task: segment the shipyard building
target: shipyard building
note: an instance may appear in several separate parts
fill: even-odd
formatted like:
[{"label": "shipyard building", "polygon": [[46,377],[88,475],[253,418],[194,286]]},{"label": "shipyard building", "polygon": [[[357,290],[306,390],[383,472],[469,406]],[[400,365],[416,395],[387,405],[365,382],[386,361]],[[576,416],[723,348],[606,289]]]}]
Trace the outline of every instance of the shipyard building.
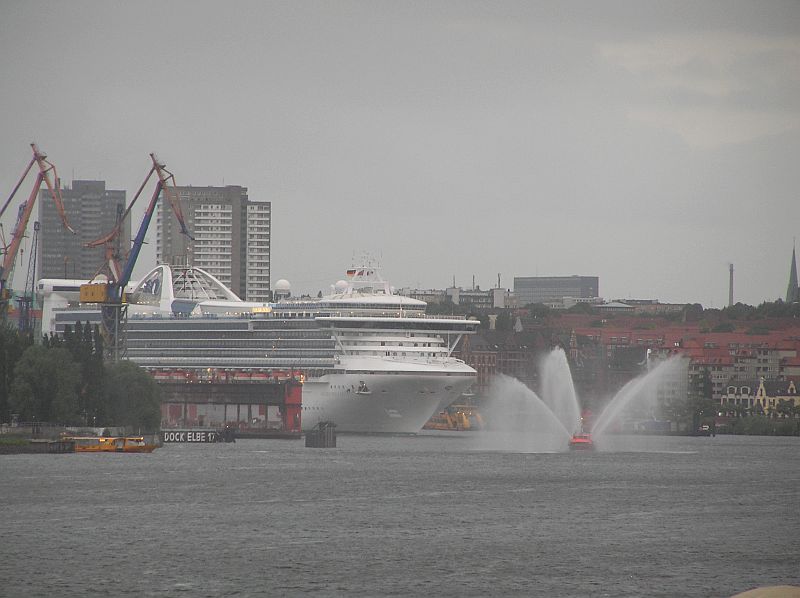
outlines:
[{"label": "shipyard building", "polygon": [[271,202],[250,200],[246,187],[228,185],[223,187],[177,186],[182,211],[194,242],[182,235],[168,202],[161,201],[157,213],[156,259],[158,263],[181,263],[203,269],[236,293],[241,298],[248,301],[270,301],[270,278]]},{"label": "shipyard building", "polygon": [[[84,245],[111,231],[126,208],[126,190],[107,190],[105,180],[74,180],[71,187],[64,187],[61,191],[67,220],[72,224],[77,234],[72,234],[63,227],[58,211],[47,189],[40,190],[38,201],[38,218],[40,223],[38,278],[64,278],[90,280],[105,261],[105,247],[89,248]],[[128,251],[130,244],[130,219],[125,222],[119,241],[119,246],[123,254]]]}]

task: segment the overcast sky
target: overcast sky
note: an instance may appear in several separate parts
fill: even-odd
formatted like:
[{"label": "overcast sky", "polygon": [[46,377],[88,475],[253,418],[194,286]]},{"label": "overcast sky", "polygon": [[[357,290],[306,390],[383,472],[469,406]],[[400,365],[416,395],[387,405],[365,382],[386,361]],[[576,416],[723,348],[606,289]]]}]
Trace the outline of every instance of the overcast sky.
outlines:
[{"label": "overcast sky", "polygon": [[[607,298],[650,298],[720,307],[728,302],[728,262],[735,263],[735,299],[753,304],[785,295],[793,241],[800,225],[800,2],[442,2],[200,2],[45,2],[0,0],[0,187],[4,201],[30,157],[28,142],[37,141],[57,166],[63,180],[104,178],[109,188],[127,189],[129,200],[149,169],[148,153],[155,150],[182,185],[246,185],[251,198],[273,202],[272,280],[289,279],[295,292],[321,290],[342,277],[356,250],[381,254],[384,274],[396,286],[435,288],[472,285],[512,287],[514,275],[599,275],[601,295]],[[154,266],[154,227],[135,275]]]}]

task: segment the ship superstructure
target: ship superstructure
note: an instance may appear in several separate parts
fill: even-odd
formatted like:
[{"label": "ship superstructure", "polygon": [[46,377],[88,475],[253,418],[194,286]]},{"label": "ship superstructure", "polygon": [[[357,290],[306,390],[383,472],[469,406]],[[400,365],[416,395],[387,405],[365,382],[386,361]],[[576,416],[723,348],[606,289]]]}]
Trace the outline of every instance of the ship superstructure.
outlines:
[{"label": "ship superstructure", "polygon": [[[306,380],[304,390],[304,427],[315,425],[318,421],[332,419],[342,430],[365,432],[417,432],[433,414],[453,402],[474,383],[476,372],[462,361],[452,357],[452,353],[463,334],[473,334],[478,322],[460,317],[427,316],[425,302],[394,294],[390,286],[381,279],[377,268],[363,267],[348,270],[349,280],[337,282],[333,294],[316,302],[315,323],[324,334],[334,342],[334,367]],[[274,314],[290,319],[300,316],[309,304],[286,301],[274,305]]]}]

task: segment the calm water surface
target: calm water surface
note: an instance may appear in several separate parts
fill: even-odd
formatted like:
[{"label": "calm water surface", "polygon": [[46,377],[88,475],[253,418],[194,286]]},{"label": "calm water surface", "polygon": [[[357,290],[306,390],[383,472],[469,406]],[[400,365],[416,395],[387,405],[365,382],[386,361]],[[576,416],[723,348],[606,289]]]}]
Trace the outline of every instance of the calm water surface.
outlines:
[{"label": "calm water surface", "polygon": [[139,596],[295,595],[309,593],[336,595],[726,596],[763,584],[800,584],[800,439],[762,437],[636,438],[619,445],[615,452],[538,454],[478,451],[469,435],[383,438],[340,436],[338,449],[306,449],[300,441],[247,441],[216,445],[169,445],[149,455],[25,455],[0,457],[0,596],[92,595]]}]

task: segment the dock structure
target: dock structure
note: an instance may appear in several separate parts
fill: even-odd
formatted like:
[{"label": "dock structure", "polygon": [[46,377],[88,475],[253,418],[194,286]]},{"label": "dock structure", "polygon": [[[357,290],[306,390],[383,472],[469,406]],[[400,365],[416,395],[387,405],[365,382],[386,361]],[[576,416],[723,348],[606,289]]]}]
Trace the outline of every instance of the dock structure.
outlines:
[{"label": "dock structure", "polygon": [[66,453],[71,453],[75,452],[75,440],[72,438],[63,438],[47,442],[47,452],[59,454]]},{"label": "dock structure", "polygon": [[325,421],[319,423],[315,428],[306,432],[305,439],[305,446],[313,448],[336,448],[336,440],[335,423],[329,421]]},{"label": "dock structure", "polygon": [[259,370],[255,371],[202,369],[198,370],[176,369],[160,369],[150,371],[162,392],[162,430],[178,429],[183,430],[200,429],[235,430],[235,438],[301,438],[302,374],[294,371]]}]

